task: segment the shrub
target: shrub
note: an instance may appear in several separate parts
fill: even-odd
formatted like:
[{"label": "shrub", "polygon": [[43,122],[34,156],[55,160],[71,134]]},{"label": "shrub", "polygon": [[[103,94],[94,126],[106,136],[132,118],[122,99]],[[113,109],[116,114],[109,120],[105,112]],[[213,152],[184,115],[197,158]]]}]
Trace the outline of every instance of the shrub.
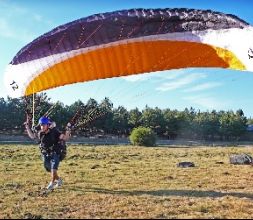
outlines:
[{"label": "shrub", "polygon": [[155,146],[156,142],[156,135],[152,130],[152,129],[144,127],[137,127],[139,128],[134,128],[130,135],[130,141],[133,145],[142,146]]}]

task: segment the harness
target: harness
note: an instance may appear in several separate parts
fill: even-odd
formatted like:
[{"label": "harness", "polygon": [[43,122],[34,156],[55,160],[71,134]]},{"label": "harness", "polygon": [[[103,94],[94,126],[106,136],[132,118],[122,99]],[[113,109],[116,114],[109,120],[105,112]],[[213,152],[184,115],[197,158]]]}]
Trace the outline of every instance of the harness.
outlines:
[{"label": "harness", "polygon": [[57,134],[58,131],[54,130],[55,128],[50,129],[49,127],[49,131],[48,133],[40,132],[39,135],[40,143],[40,147],[41,153],[45,156],[51,156],[55,153],[59,155],[60,161],[64,159],[66,157],[67,151],[67,147],[65,141],[59,139],[56,135],[59,135],[60,133]]},{"label": "harness", "polygon": [[49,128],[49,132],[47,133],[41,132],[39,133],[40,145],[40,149],[42,154],[47,156],[51,156],[54,152],[57,153],[57,148],[59,140],[57,140],[55,135],[54,130],[53,130]]}]

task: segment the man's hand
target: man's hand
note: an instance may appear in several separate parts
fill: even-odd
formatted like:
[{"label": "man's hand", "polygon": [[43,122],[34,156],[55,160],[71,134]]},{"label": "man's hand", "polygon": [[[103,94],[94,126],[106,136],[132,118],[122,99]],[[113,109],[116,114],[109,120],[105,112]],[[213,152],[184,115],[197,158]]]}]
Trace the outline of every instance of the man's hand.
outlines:
[{"label": "man's hand", "polygon": [[56,123],[54,122],[55,121],[51,122],[50,128],[52,128],[56,127]]},{"label": "man's hand", "polygon": [[29,121],[26,121],[22,124],[24,125],[26,129],[30,128],[30,124]]},{"label": "man's hand", "polygon": [[72,127],[71,123],[69,123],[71,122],[67,123],[66,130],[67,131],[71,131]]},{"label": "man's hand", "polygon": [[65,128],[65,133],[60,135],[60,139],[66,141],[68,141],[70,139],[71,135],[71,130],[72,126],[71,123],[68,123],[66,127]]}]

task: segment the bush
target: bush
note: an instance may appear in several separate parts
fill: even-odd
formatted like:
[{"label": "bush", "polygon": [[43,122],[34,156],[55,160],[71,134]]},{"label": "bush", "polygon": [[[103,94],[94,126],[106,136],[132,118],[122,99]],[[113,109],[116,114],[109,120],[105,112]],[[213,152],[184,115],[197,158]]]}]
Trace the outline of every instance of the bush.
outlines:
[{"label": "bush", "polygon": [[130,141],[133,145],[142,146],[155,146],[156,142],[156,135],[152,130],[152,129],[144,127],[137,127],[139,128],[134,128],[130,135]]}]

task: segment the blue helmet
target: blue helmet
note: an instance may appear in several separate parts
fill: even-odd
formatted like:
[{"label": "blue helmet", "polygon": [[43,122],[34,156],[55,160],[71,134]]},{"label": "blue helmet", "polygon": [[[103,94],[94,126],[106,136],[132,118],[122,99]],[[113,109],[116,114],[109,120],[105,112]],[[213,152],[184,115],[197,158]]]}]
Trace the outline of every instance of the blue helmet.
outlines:
[{"label": "blue helmet", "polygon": [[39,120],[39,124],[42,125],[40,124],[44,125],[47,124],[45,125],[51,124],[51,120],[50,122],[49,118],[45,117],[41,117]]}]

